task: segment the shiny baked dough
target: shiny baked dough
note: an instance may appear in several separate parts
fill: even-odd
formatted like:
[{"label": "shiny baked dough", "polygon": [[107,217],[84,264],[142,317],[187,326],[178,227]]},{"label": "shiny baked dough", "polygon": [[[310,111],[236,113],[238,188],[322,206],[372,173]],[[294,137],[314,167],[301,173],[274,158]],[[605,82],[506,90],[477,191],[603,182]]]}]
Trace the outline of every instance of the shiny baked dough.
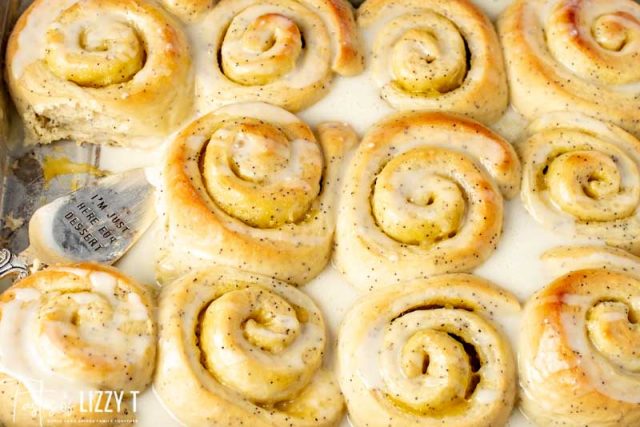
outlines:
[{"label": "shiny baked dough", "polygon": [[193,40],[200,54],[196,56],[197,77],[196,82],[198,109],[204,113],[225,104],[248,101],[262,101],[277,105],[292,111],[300,110],[318,101],[328,90],[334,73],[347,76],[359,73],[363,67],[360,42],[351,7],[347,0],[228,0],[223,0],[194,27]]},{"label": "shiny baked dough", "polygon": [[350,282],[363,289],[370,289],[411,279],[443,273],[469,270],[483,262],[493,251],[501,234],[503,211],[503,194],[509,198],[518,193],[521,166],[514,150],[507,141],[473,120],[444,113],[412,112],[392,115],[370,129],[359,146],[345,176],[336,234],[336,264]]},{"label": "shiny baked dough", "polygon": [[562,275],[569,271],[591,268],[616,269],[624,271],[640,277],[640,258],[624,250],[608,246],[586,245],[579,246],[562,246],[553,248],[546,251],[541,255],[541,259],[544,263],[545,269],[553,274],[554,278]]},{"label": "shiny baked dough", "polygon": [[190,270],[216,262],[271,276],[295,284],[305,283],[321,271],[329,259],[335,225],[335,201],[338,190],[340,164],[347,150],[356,143],[355,133],[346,125],[335,123],[323,123],[317,128],[318,142],[309,127],[292,114],[278,107],[260,103],[226,106],[197,120],[183,130],[173,142],[165,159],[162,181],[161,208],[164,212],[165,228],[164,246],[158,260],[158,276],[162,282],[167,282]]},{"label": "shiny baked dough", "polygon": [[604,247],[562,247],[543,254],[543,259],[563,268],[565,273],[533,296],[528,302],[524,311],[518,356],[522,404],[525,413],[539,425],[550,426],[630,427],[640,425],[640,356],[638,352],[640,337],[637,320],[640,309],[640,259],[621,250]]},{"label": "shiny baked dough", "polygon": [[159,302],[160,341],[158,366],[153,387],[166,405],[183,424],[193,426],[250,426],[254,427],[287,426],[295,427],[336,425],[342,417],[344,405],[337,382],[322,366],[326,343],[326,329],[321,313],[310,298],[292,286],[267,277],[225,267],[218,266],[194,272],[163,288]]},{"label": "shiny baked dough", "polygon": [[577,113],[560,112],[547,114],[531,124],[525,139],[519,146],[523,167],[522,198],[527,209],[537,221],[557,231],[600,240],[636,253],[640,253],[640,141],[620,128]]},{"label": "shiny baked dough", "polygon": [[[0,422],[7,426],[63,426],[128,425],[135,421],[131,393],[141,393],[151,382],[155,364],[156,346],[155,302],[152,290],[134,282],[114,269],[93,264],[78,264],[49,268],[31,275],[13,285],[0,296]],[[105,395],[98,401],[96,393],[91,405],[91,394],[99,390],[121,393],[125,398],[119,406],[113,397],[108,402]]]},{"label": "shiny baked dough", "polygon": [[186,37],[176,22],[155,3],[142,0],[36,0],[19,19],[8,41],[6,74],[11,95],[24,122],[29,143],[47,143],[67,138],[82,142],[113,144],[126,146],[147,147],[158,143],[158,139],[169,133],[191,113],[193,100],[193,81],[189,46]]},{"label": "shiny baked dough", "polygon": [[218,2],[215,0],[161,0],[161,2],[165,8],[185,22],[191,22],[196,20],[213,7]]},{"label": "shiny baked dough", "polygon": [[346,400],[351,422],[356,426],[380,427],[481,426],[500,426],[506,423],[514,403],[516,378],[514,359],[507,340],[495,321],[508,321],[519,313],[520,305],[514,296],[493,286],[489,281],[467,274],[449,274],[427,279],[419,279],[373,292],[356,304],[344,318],[338,337],[338,371],[340,384]]},{"label": "shiny baked dough", "polygon": [[545,112],[564,111],[581,112],[619,125],[640,137],[640,4],[631,0],[516,0],[500,17],[498,27],[505,54],[507,73],[509,78],[512,104],[524,115],[532,120]]},{"label": "shiny baked dough", "polygon": [[366,0],[358,10],[358,24],[365,32],[370,33],[369,60],[375,80],[381,89],[381,95],[392,107],[402,110],[435,110],[461,113],[483,122],[492,122],[498,119],[506,109],[508,101],[508,92],[502,53],[495,30],[487,17],[468,0]]}]

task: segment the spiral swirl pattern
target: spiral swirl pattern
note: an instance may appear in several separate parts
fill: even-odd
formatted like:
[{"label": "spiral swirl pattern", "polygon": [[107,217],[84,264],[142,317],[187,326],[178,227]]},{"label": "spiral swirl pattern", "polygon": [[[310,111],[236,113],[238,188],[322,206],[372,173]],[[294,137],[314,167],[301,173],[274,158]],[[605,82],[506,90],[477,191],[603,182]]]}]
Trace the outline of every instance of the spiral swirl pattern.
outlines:
[{"label": "spiral swirl pattern", "polygon": [[530,126],[528,138],[521,145],[523,168],[522,197],[526,207],[536,220],[548,226],[565,232],[602,240],[611,245],[620,247],[636,253],[640,250],[640,222],[638,215],[640,204],[640,143],[636,138],[617,127],[574,113],[557,113],[541,117]]},{"label": "spiral swirl pattern", "polygon": [[333,73],[350,76],[359,73],[363,67],[361,47],[350,4],[345,0],[273,0],[256,2],[252,0],[223,0],[194,27],[194,40],[199,50],[207,53],[197,58],[197,96],[199,109],[204,112],[230,103],[248,101],[262,101],[277,105],[292,111],[297,111],[311,105],[320,99],[328,89]]},{"label": "spiral swirl pattern", "polygon": [[163,176],[165,217],[167,226],[166,250],[159,261],[160,276],[174,276],[193,267],[198,263],[208,264],[212,260],[273,276],[297,284],[304,283],[319,273],[328,260],[335,224],[333,207],[337,189],[338,168],[346,151],[355,144],[355,134],[347,126],[335,123],[321,125],[318,130],[319,144],[310,128],[291,114],[279,108],[265,104],[239,104],[225,107],[197,120],[177,136],[166,159]]},{"label": "spiral swirl pattern", "polygon": [[83,142],[144,146],[154,143],[154,138],[168,134],[191,112],[193,83],[190,54],[186,38],[176,22],[158,6],[143,0],[62,0],[57,3],[40,0],[34,2],[17,23],[9,42],[7,56],[9,88],[32,138],[42,143],[68,138]]},{"label": "spiral swirl pattern", "polygon": [[381,88],[381,96],[394,108],[402,110],[440,110],[461,113],[484,122],[492,122],[498,119],[506,108],[508,101],[507,85],[502,55],[497,36],[489,20],[471,2],[464,0],[404,0],[400,1],[380,0],[368,0],[358,9],[358,23],[365,31],[372,32],[371,59],[374,76]]},{"label": "spiral swirl pattern", "polygon": [[499,290],[480,278],[464,274],[453,274],[418,280],[373,292],[351,309],[343,322],[339,336],[338,350],[340,383],[347,402],[351,421],[357,426],[487,426],[504,424],[509,416],[515,399],[515,369],[513,356],[506,340],[494,323],[497,317],[516,315],[520,307],[515,297]]},{"label": "spiral swirl pattern", "polygon": [[447,114],[423,112],[398,114],[390,117],[373,127],[363,139],[346,174],[337,227],[336,263],[352,283],[361,288],[368,289],[434,274],[468,270],[481,263],[494,249],[501,232],[503,207],[501,194],[510,197],[517,193],[520,174],[518,158],[509,143],[475,121]]},{"label": "spiral swirl pattern", "polygon": [[640,359],[637,350],[640,333],[637,322],[640,298],[639,259],[620,250],[603,247],[564,247],[551,250],[542,256],[555,267],[562,266],[564,273],[530,299],[526,306],[522,323],[524,327],[520,336],[519,357],[523,410],[537,423],[543,425],[636,426],[640,421],[640,397],[638,384],[640,380]]},{"label": "spiral swirl pattern", "polygon": [[216,267],[192,273],[164,288],[160,298],[160,334],[159,361],[154,387],[165,402],[182,422],[189,425],[203,425],[213,420],[222,425],[272,426],[276,425],[303,426],[332,426],[342,417],[343,403],[338,386],[329,372],[321,367],[326,344],[326,330],[320,311],[306,295],[290,286],[269,278],[223,267]]},{"label": "spiral swirl pattern", "polygon": [[533,119],[544,113],[558,111],[576,111],[604,120],[612,122],[639,136],[640,129],[640,4],[631,0],[538,0],[532,1],[516,0],[501,16],[498,27],[505,51],[513,105],[528,118]]},{"label": "spiral swirl pattern", "polygon": [[59,78],[69,80],[81,86],[90,87],[102,87],[128,81],[141,70],[145,59],[144,46],[135,29],[117,20],[109,20],[101,27],[90,27],[91,20],[84,16],[78,3],[61,14],[55,25],[47,34],[48,47],[45,59],[48,66]]},{"label": "spiral swirl pattern", "polygon": [[0,402],[0,418],[7,426],[37,425],[39,419],[49,425],[105,423],[113,426],[133,415],[122,408],[116,410],[115,401],[99,403],[110,411],[99,412],[95,406],[87,406],[90,391],[105,390],[128,393],[143,391],[151,381],[155,359],[155,342],[156,336],[153,295],[150,290],[133,282],[113,269],[92,264],[80,264],[68,267],[55,267],[34,274],[15,284],[0,296],[0,391],[5,397]]}]

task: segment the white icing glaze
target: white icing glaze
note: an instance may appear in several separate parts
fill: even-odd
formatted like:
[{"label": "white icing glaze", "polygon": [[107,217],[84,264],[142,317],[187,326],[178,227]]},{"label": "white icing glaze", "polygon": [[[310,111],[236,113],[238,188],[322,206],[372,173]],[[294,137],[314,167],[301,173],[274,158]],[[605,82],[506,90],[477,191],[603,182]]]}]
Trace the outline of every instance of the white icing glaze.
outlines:
[{"label": "white icing glaze", "polygon": [[221,102],[215,99],[215,93],[235,92],[240,93],[251,88],[241,86],[226,76],[218,59],[218,52],[224,45],[223,52],[232,51],[247,52],[240,41],[229,41],[226,33],[228,26],[238,24],[238,28],[245,28],[259,17],[269,14],[278,14],[288,18],[293,18],[304,41],[305,45],[290,71],[255,90],[271,90],[275,87],[285,89],[302,89],[308,86],[321,84],[331,72],[332,49],[331,42],[331,27],[327,27],[320,14],[315,16],[316,11],[299,2],[288,2],[281,5],[273,4],[251,4],[251,2],[238,2],[233,8],[208,15],[198,23],[187,28],[188,34],[194,48],[194,66],[196,78],[196,90],[197,108],[200,113],[205,113],[222,105],[232,103],[228,100]]},{"label": "white icing glaze", "polygon": [[[625,254],[620,255],[610,251],[595,251],[588,253],[579,255],[568,253],[564,257],[558,255],[544,258],[543,261],[545,268],[549,273],[550,277],[557,277],[568,272],[570,270],[597,268],[611,268],[628,272],[633,273],[640,276],[640,268],[637,259],[631,255]],[[634,299],[631,304],[635,307],[640,301]]]},{"label": "white icing glaze", "polygon": [[[611,363],[598,363],[598,360],[607,360],[605,356],[593,350],[593,346],[588,337],[585,317],[571,315],[567,313],[561,313],[561,320],[569,345],[576,353],[581,355],[580,362],[580,367],[585,373],[589,379],[589,383],[601,393],[614,399],[625,402],[640,403],[640,391],[633,385],[637,383],[637,374],[631,374],[627,372],[621,372]],[[588,305],[593,306],[596,302],[592,297]],[[606,320],[600,317],[601,322]]]},{"label": "white icing glaze", "polygon": [[[620,2],[616,3],[613,9],[613,3],[603,2],[590,2],[587,7],[582,7],[578,10],[580,15],[578,19],[582,22],[593,23],[600,16],[615,12],[620,12],[625,11],[624,3]],[[547,45],[536,43],[535,38],[537,35],[536,31],[526,31],[525,35],[534,51],[536,52],[539,58],[549,66],[554,68],[559,75],[572,79],[577,77],[573,73],[562,64],[555,62],[553,55],[548,56],[542,51],[542,47]],[[538,8],[539,13],[534,15],[539,22],[545,27],[559,0],[547,0],[543,7]],[[625,84],[611,85],[607,86],[609,90],[629,94],[636,94],[640,93],[640,82],[633,82]],[[533,23],[531,18],[525,25],[529,28],[535,28],[540,26]],[[589,39],[592,39],[592,34],[584,33],[579,36]],[[627,7],[626,11],[633,16],[634,12],[632,8]]]},{"label": "white icing glaze", "polygon": [[[99,327],[91,323],[81,323],[73,327],[62,321],[40,320],[41,292],[32,288],[21,288],[16,290],[15,298],[9,302],[2,305],[2,317],[0,321],[0,371],[17,379],[25,386],[36,404],[50,410],[62,410],[66,407],[80,402],[84,393],[99,390],[93,384],[69,377],[60,372],[56,372],[42,353],[42,348],[56,349],[59,345],[49,341],[49,335],[45,332],[58,330],[70,335],[77,335],[79,341],[86,343],[88,347],[109,343],[114,354],[123,355],[133,362],[143,355],[153,338],[143,334],[128,337],[123,331],[123,325],[132,320],[146,320],[152,315],[137,294],[129,293],[125,301],[119,301],[114,294],[118,280],[105,272],[93,272],[88,275],[92,292],[83,291],[66,294],[80,306],[88,306],[106,299],[114,309],[113,315]],[[87,272],[79,269],[71,268],[62,268],[58,270],[83,277],[87,277]]]},{"label": "white icing glaze", "polygon": [[48,8],[40,8],[36,9],[29,15],[29,19],[25,30],[20,33],[19,42],[19,46],[28,48],[18,49],[14,57],[11,70],[16,78],[20,77],[27,66],[36,61],[44,58],[46,40],[43,36],[60,13],[79,1],[77,0],[60,0],[52,3]]},{"label": "white icing glaze", "polygon": [[499,397],[498,394],[495,390],[487,389],[482,389],[477,392],[475,397],[477,401],[478,401],[483,404],[487,404],[493,402]]},{"label": "white icing glaze", "polygon": [[[281,77],[283,81],[288,83],[291,87],[298,88],[311,84],[318,78],[318,76],[326,66],[321,65],[325,62],[322,57],[313,44],[305,49],[306,55],[300,60],[295,69]],[[262,15],[283,13],[283,8],[272,5],[258,5],[247,8],[233,18],[235,20],[240,20],[244,22],[244,28]],[[238,41],[231,42],[231,46],[227,46],[229,42],[224,43],[225,48],[234,49],[241,49]],[[304,32],[304,28],[300,28]]]}]

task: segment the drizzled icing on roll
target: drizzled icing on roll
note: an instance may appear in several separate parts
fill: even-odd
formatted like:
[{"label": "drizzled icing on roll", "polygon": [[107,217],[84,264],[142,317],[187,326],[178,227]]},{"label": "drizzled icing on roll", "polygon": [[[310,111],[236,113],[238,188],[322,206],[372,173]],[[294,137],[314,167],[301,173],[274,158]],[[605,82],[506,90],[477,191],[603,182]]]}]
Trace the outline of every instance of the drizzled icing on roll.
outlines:
[{"label": "drizzled icing on roll", "polygon": [[326,343],[325,323],[317,307],[306,295],[291,286],[266,277],[224,267],[211,267],[189,274],[164,288],[160,298],[160,316],[161,331],[158,369],[154,385],[159,395],[180,421],[190,425],[200,425],[212,419],[224,425],[248,424],[254,426],[288,425],[293,426],[334,426],[342,416],[343,404],[339,389],[331,374],[322,367]]},{"label": "drizzled icing on roll", "polygon": [[536,220],[547,226],[567,234],[591,238],[637,253],[640,249],[638,237],[640,228],[640,143],[636,138],[614,125],[609,124],[575,113],[555,113],[543,116],[531,124],[525,140],[518,145],[522,155],[523,167],[522,198],[527,209]]},{"label": "drizzled icing on roll", "polygon": [[355,144],[355,133],[345,125],[337,123],[322,124],[318,128],[318,141],[309,127],[292,114],[268,104],[238,104],[220,109],[197,120],[179,134],[173,143],[165,160],[162,184],[164,191],[161,207],[165,210],[166,232],[165,249],[158,260],[159,274],[163,280],[211,261],[231,265],[277,277],[295,284],[305,283],[318,273],[328,261],[335,220],[334,204],[337,193],[338,169],[347,150]]},{"label": "drizzled icing on roll", "polygon": [[558,111],[580,112],[604,121],[612,122],[640,137],[640,4],[631,0],[516,0],[508,7],[499,19],[498,27],[504,49],[512,103],[526,118],[535,119],[543,114]]},{"label": "drizzled icing on roll", "polygon": [[[37,273],[15,284],[0,297],[0,388],[6,396],[13,396],[12,401],[5,398],[0,406],[0,415],[3,421],[11,424],[34,416],[26,409],[32,401],[43,419],[68,419],[76,423],[81,420],[105,417],[104,414],[93,414],[80,406],[89,399],[89,393],[105,390],[121,393],[142,392],[150,382],[155,358],[155,327],[151,292],[111,269],[90,264],[72,267],[55,267]],[[126,417],[129,413],[112,410],[111,418]]]},{"label": "drizzled icing on roll", "polygon": [[382,96],[392,107],[402,110],[440,110],[464,114],[486,123],[496,121],[506,109],[508,97],[501,50],[494,30],[488,18],[470,2],[463,0],[430,0],[426,1],[408,0],[397,1],[381,0],[367,0],[358,10],[358,24],[365,31],[370,64],[376,81],[380,87]]},{"label": "drizzled icing on roll", "polygon": [[351,7],[346,0],[280,0],[276,1],[222,0],[196,24],[190,30],[196,48],[201,54],[196,57],[196,92],[199,111],[207,112],[222,105],[238,102],[257,101],[267,102],[295,112],[316,103],[327,92],[334,73],[347,76],[358,74],[363,67],[359,36],[357,32]]},{"label": "drizzled icing on roll", "polygon": [[582,246],[555,248],[543,254],[543,260],[553,265],[560,276],[532,297],[525,308],[519,351],[520,373],[524,411],[537,423],[554,426],[567,425],[607,425],[634,426],[640,422],[640,395],[638,391],[640,360],[637,350],[640,333],[636,319],[640,311],[640,281],[637,276],[639,259],[616,248]]},{"label": "drizzled icing on roll", "polygon": [[341,327],[338,346],[339,378],[347,403],[351,421],[357,426],[479,426],[502,425],[510,415],[515,395],[515,370],[512,352],[494,320],[501,315],[513,315],[519,311],[519,305],[515,297],[499,290],[487,282],[471,275],[453,274],[428,279],[416,280],[373,292],[353,307],[345,318]]},{"label": "drizzled icing on roll", "polygon": [[398,283],[406,280],[445,272],[466,271],[480,264],[495,248],[502,229],[503,195],[511,197],[518,191],[520,167],[516,154],[508,142],[473,120],[443,113],[413,112],[393,115],[376,125],[366,134],[346,172],[337,229],[336,264],[350,282],[365,290]]},{"label": "drizzled icing on roll", "polygon": [[173,131],[192,111],[193,85],[191,54],[186,36],[177,22],[156,4],[141,0],[64,0],[53,2],[41,0],[34,2],[21,17],[14,28],[7,47],[7,74],[10,92],[26,126],[29,142],[47,143],[68,138],[84,142],[146,147]]}]

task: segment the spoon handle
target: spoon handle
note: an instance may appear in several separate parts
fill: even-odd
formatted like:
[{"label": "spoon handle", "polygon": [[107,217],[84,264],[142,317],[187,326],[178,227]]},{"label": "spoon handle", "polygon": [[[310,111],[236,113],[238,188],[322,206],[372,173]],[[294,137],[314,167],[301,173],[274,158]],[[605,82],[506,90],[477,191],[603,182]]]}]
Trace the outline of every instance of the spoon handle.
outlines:
[{"label": "spoon handle", "polygon": [[26,262],[17,255],[5,248],[0,249],[0,279],[10,275],[16,275],[16,279],[21,279],[25,277],[29,274],[29,270]]}]

